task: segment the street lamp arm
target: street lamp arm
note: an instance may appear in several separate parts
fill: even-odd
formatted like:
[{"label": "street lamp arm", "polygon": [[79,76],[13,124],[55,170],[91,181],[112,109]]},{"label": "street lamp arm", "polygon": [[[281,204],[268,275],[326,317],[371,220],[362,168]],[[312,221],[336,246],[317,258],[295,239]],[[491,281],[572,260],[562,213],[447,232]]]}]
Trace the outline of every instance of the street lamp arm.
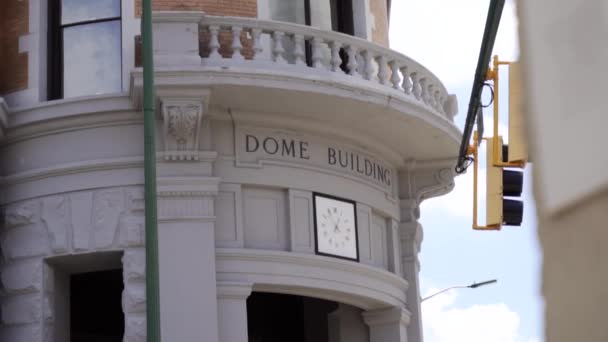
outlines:
[{"label": "street lamp arm", "polygon": [[435,296],[455,288],[469,288],[470,286],[471,285],[466,286],[462,285],[458,286],[452,286],[444,289],[431,295],[421,299],[421,303],[422,302],[431,298]]},{"label": "street lamp arm", "polygon": [[452,286],[444,289],[431,295],[421,299],[421,303],[437,295],[445,292],[452,289],[459,288],[470,288],[474,289],[483,286],[495,283],[497,282],[496,278],[491,280],[475,283],[473,283],[469,285],[466,285]]}]

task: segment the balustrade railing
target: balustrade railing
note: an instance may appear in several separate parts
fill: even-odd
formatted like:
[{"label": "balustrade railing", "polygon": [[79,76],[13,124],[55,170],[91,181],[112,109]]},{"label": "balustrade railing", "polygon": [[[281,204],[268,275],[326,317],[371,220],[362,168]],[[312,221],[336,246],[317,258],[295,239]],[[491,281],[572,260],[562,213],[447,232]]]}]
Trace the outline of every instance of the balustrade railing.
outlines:
[{"label": "balustrade railing", "polygon": [[[191,60],[195,52],[201,59],[199,65],[208,66],[216,65],[266,67],[287,70],[301,70],[306,73],[329,73],[346,77],[354,77],[379,86],[387,87],[387,91],[396,92],[428,107],[451,120],[456,111],[454,101],[438,78],[425,67],[404,55],[362,39],[339,33],[296,24],[247,18],[206,16],[201,14],[199,18],[190,20],[190,31],[199,32],[195,40],[199,50],[193,51],[183,47],[184,51],[188,50],[188,58],[174,58],[173,61]],[[177,20],[174,12],[160,12],[155,15],[155,22],[157,29],[161,29],[163,23],[185,23],[182,19]],[[176,52],[166,51],[176,44],[163,42],[155,38],[155,49],[163,56],[170,55],[176,56]],[[174,26],[165,26],[169,33],[164,32],[163,36],[167,37]],[[171,59],[161,60],[161,65],[170,65]],[[158,44],[167,46],[156,49]]]}]

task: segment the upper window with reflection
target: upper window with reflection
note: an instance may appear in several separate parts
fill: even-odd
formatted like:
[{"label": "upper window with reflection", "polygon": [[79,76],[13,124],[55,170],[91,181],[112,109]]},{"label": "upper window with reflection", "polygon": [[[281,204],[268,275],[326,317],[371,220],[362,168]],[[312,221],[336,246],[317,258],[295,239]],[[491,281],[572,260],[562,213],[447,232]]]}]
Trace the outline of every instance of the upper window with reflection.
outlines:
[{"label": "upper window with reflection", "polygon": [[49,98],[53,99],[121,92],[122,86],[121,39],[121,5],[120,0],[49,0]]}]

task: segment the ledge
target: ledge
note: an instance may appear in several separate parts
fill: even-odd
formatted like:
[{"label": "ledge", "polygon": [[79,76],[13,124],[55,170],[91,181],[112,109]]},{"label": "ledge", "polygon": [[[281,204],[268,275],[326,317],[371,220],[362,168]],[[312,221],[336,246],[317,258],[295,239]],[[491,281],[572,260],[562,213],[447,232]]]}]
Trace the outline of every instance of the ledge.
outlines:
[{"label": "ledge", "polygon": [[218,281],[245,282],[253,283],[254,291],[295,294],[333,300],[357,306],[365,310],[395,306],[403,306],[405,302],[405,295],[408,285],[404,279],[382,269],[362,264],[321,256],[288,252],[247,249],[234,249],[216,248],[216,267]]}]

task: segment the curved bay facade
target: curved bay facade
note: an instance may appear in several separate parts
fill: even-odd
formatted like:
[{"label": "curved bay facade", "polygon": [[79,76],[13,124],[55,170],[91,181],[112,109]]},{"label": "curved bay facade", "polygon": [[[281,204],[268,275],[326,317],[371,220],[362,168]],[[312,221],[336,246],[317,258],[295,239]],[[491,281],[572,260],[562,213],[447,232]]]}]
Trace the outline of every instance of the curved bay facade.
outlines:
[{"label": "curved bay facade", "polygon": [[[305,15],[300,23],[299,2],[251,1],[198,2],[189,9],[158,1],[154,18],[159,254],[161,328],[163,341],[271,342],[276,341],[419,341],[421,333],[417,255],[423,238],[418,209],[422,200],[448,192],[453,185],[453,166],[461,134],[453,123],[457,101],[433,74],[422,65],[386,47],[388,4],[384,1],[302,1]],[[3,260],[0,269],[2,283],[0,341],[67,341],[104,336],[113,341],[144,341],[146,332],[143,158],[142,69],[138,67],[137,4],[122,0],[119,20],[109,14],[106,21],[121,20],[122,64],[119,74],[121,89],[78,96],[40,88],[57,86],[47,74],[29,77],[27,82],[11,84],[0,103],[1,200],[5,220],[0,233]],[[27,73],[38,73],[46,51],[29,46]],[[47,18],[42,5],[29,3],[28,20]],[[49,0],[47,9],[68,4]],[[44,37],[28,35],[31,42]],[[71,22],[60,29],[79,26]]]}]

